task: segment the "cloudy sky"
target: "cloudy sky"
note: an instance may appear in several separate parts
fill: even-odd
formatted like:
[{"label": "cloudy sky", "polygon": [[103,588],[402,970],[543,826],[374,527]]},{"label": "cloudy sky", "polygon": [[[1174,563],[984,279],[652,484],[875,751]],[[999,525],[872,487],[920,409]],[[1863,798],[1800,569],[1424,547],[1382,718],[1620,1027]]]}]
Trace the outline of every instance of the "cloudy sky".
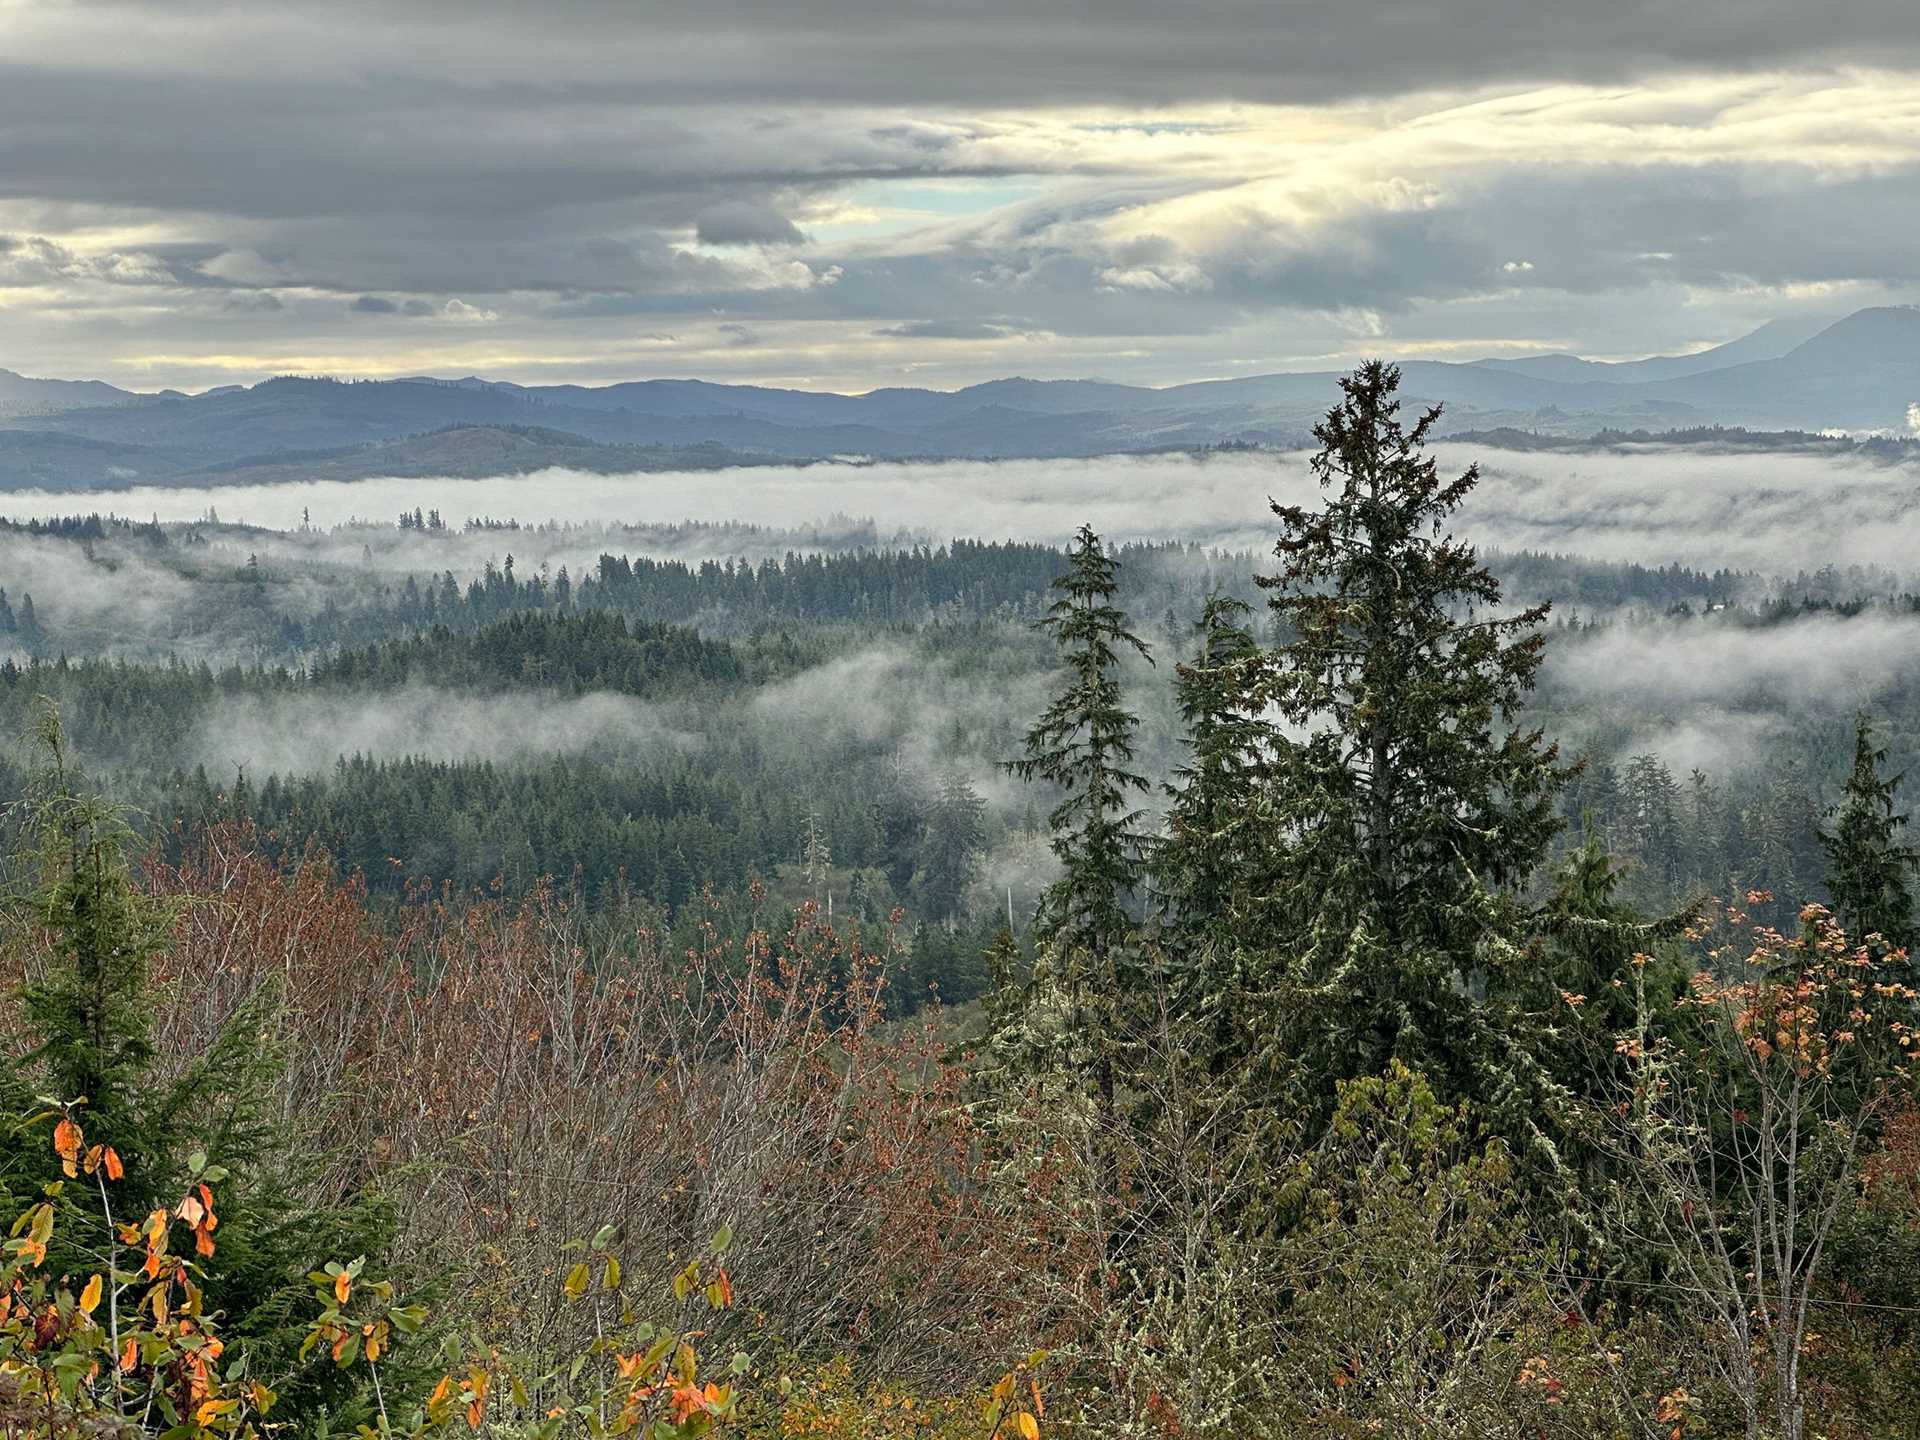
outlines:
[{"label": "cloudy sky", "polygon": [[368,375],[476,373],[534,382],[694,376],[840,390],[909,383],[947,388],[998,375],[1095,376],[1155,383],[1333,365],[1367,352],[1446,359],[1558,349],[1613,359],[1703,347],[1764,323],[1920,298],[1920,6],[1909,0],[962,0],[250,0],[250,4],[0,0],[0,367],[194,389],[289,371]]}]

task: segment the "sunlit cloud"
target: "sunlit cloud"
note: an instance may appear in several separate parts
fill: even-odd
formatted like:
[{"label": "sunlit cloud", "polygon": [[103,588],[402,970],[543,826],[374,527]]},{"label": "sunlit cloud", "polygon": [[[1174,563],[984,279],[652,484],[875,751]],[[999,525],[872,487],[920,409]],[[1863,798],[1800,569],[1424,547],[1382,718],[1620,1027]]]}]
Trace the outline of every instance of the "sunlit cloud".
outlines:
[{"label": "sunlit cloud", "polygon": [[579,0],[528,15],[488,3],[375,12],[344,0],[349,16],[276,6],[12,6],[0,14],[0,301],[10,317],[0,364],[28,371],[191,386],[299,367],[377,376],[455,365],[516,379],[598,381],[666,374],[862,389],[907,378],[953,385],[1013,371],[1164,382],[1347,361],[1373,351],[1452,358],[1552,347],[1610,359],[1704,348],[1775,318],[1920,298],[1920,265],[1906,239],[1920,223],[1920,33],[1880,0],[1847,0],[1827,19],[1597,26],[1584,46],[1570,11],[1558,49],[1534,49],[1521,28],[1475,47],[1419,24],[1385,43],[1358,23],[1297,36],[1287,48],[1228,0],[1210,0],[1177,23],[1123,6],[1088,35],[980,0],[951,17],[866,15],[860,3],[777,9],[739,0],[722,17],[651,6],[645,19]]}]

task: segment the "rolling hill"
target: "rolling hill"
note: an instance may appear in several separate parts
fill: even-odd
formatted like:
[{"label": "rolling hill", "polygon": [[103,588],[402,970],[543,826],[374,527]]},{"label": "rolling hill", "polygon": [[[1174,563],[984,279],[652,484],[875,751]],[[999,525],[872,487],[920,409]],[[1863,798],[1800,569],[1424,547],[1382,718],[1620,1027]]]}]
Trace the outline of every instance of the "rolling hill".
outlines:
[{"label": "rolling hill", "polygon": [[[475,377],[351,382],[287,376],[195,395],[133,393],[94,381],[31,380],[0,370],[0,485],[72,490],[112,483],[208,483],[229,475],[257,483],[314,475],[521,473],[551,466],[654,469],[677,452],[705,463],[793,462],[850,455],[897,459],[1059,457],[1245,442],[1299,443],[1337,394],[1337,372],[1284,373],[1156,388],[1079,380],[1002,379],[951,392],[891,387],[854,396],[666,378],[603,386],[525,386]],[[1724,425],[1770,430],[1907,432],[1909,407],[1920,400],[1920,308],[1888,307],[1858,311],[1809,335],[1805,325],[1776,322],[1728,344],[1693,354],[1611,364],[1558,354],[1460,363],[1409,361],[1402,368],[1408,402],[1446,404],[1450,430],[1517,430],[1564,436]]]}]

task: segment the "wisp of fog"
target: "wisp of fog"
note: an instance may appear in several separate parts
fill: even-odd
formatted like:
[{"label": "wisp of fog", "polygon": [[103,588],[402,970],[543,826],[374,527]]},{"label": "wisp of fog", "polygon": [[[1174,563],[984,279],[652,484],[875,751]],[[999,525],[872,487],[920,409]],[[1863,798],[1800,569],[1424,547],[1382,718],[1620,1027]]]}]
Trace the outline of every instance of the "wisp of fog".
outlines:
[{"label": "wisp of fog", "polygon": [[[1308,500],[1316,491],[1304,451],[979,462],[827,464],[609,476],[558,470],[490,479],[392,479],[196,489],[145,488],[101,494],[0,493],[0,514],[23,517],[109,511],[140,519],[197,520],[209,514],[279,530],[370,520],[387,524],[401,511],[438,509],[455,527],[469,517],[654,525],[750,520],[762,526],[797,528],[849,513],[871,519],[880,531],[1060,542],[1086,521],[1114,539],[1179,539],[1228,548],[1265,548],[1271,538],[1266,502]],[[1445,443],[1435,449],[1443,468],[1480,462],[1484,479],[1461,528],[1487,547],[1578,553],[1592,558],[1789,573],[1826,564],[1909,567],[1904,527],[1914,508],[1920,467],[1849,455],[1648,445],[1587,452],[1516,452]],[[737,553],[715,536],[713,559]]]}]

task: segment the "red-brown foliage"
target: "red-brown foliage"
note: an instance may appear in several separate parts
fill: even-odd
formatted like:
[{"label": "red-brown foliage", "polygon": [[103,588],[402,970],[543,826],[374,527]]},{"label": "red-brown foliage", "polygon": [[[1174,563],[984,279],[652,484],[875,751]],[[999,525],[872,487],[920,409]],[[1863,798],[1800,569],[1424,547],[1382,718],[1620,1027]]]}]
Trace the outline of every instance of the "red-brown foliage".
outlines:
[{"label": "red-brown foliage", "polygon": [[758,1319],[779,1341],[801,1349],[855,1349],[896,1376],[936,1382],[978,1375],[977,1359],[1003,1347],[993,1300],[1003,1274],[999,1225],[983,1203],[980,1137],[961,1098],[965,1078],[929,1022],[896,1031],[881,1025],[881,957],[804,907],[777,939],[758,929],[735,940],[706,925],[701,945],[668,955],[659,932],[641,925],[603,936],[547,888],[524,898],[420,896],[388,916],[371,912],[360,880],[340,877],[323,854],[270,862],[244,828],[217,828],[195,841],[178,864],[150,866],[151,885],[183,900],[177,943],[165,958],[158,1040],[166,1055],[186,1058],[269,986],[280,994],[271,1039],[284,1054],[283,1107],[335,1159],[322,1184],[337,1193],[403,1170],[403,1253],[461,1275],[461,1307],[525,1341],[565,1323],[559,1306],[528,1316],[527,1295],[551,1293],[563,1241],[604,1221],[620,1225],[625,1253],[658,1255],[662,1276],[725,1221],[734,1227]]}]

